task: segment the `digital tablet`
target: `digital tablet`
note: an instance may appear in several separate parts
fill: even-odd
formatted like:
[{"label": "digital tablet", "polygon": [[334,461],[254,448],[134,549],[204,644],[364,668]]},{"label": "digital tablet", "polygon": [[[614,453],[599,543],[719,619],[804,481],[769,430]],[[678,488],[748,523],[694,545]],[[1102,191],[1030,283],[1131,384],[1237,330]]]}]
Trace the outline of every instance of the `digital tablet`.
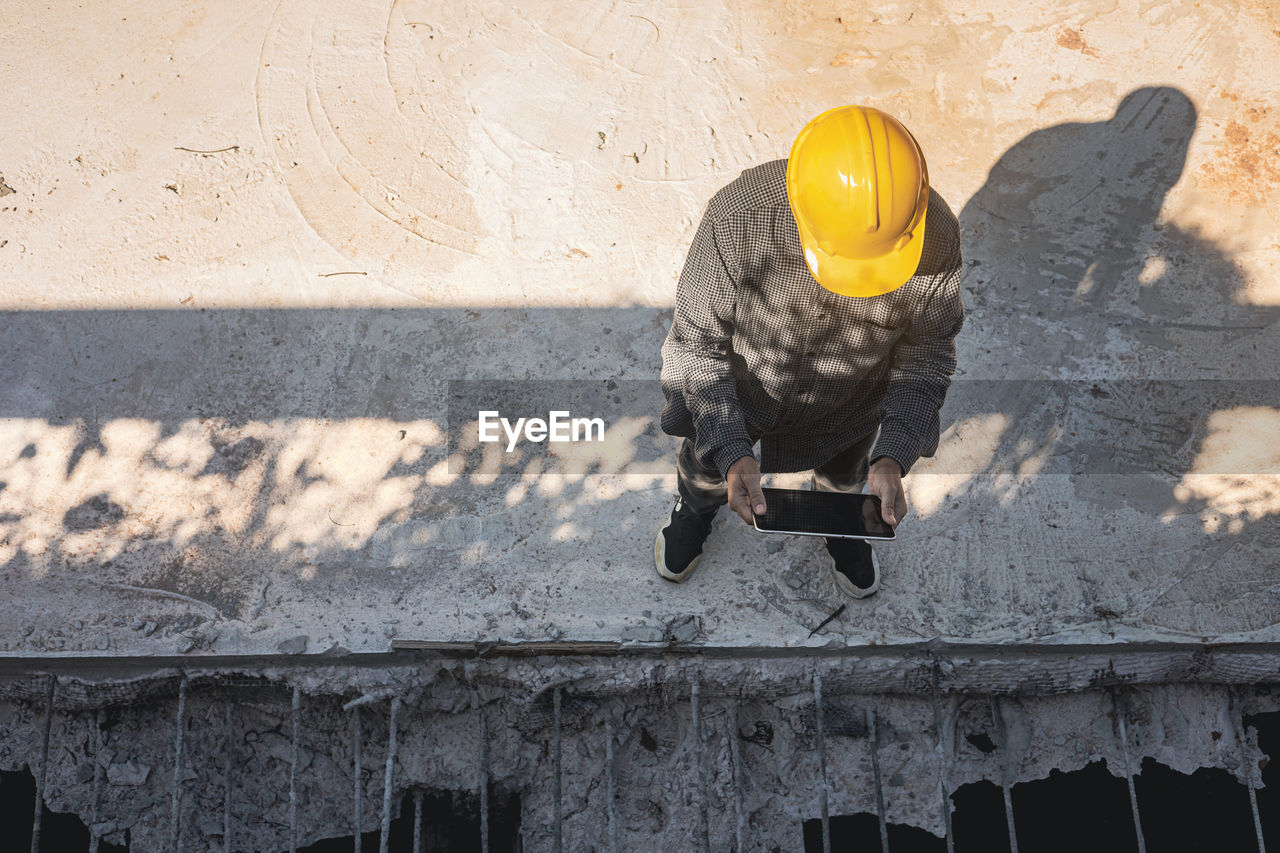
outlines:
[{"label": "digital tablet", "polygon": [[767,511],[762,515],[754,515],[754,525],[759,532],[875,540],[892,540],[896,538],[894,529],[882,519],[880,498],[874,495],[817,491],[763,488]]}]

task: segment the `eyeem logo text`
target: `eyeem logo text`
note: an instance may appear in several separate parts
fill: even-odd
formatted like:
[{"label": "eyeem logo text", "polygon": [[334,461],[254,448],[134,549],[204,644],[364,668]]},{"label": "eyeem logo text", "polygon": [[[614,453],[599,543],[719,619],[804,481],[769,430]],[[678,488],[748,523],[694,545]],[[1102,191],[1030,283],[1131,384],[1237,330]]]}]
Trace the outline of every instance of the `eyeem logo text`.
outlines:
[{"label": "eyeem logo text", "polygon": [[480,411],[478,415],[479,421],[479,442],[497,442],[502,440],[501,433],[505,433],[507,443],[506,452],[512,452],[522,436],[527,441],[537,443],[544,441],[559,442],[604,441],[605,423],[602,418],[571,418],[569,411],[550,411],[546,420],[539,418],[519,418],[513,423],[496,411]]}]

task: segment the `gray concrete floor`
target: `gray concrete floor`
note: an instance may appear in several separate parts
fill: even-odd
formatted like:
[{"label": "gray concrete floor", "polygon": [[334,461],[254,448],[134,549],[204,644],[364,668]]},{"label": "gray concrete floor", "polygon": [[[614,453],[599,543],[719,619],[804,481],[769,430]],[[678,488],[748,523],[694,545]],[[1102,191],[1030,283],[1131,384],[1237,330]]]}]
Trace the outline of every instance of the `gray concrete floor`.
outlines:
[{"label": "gray concrete floor", "polygon": [[[10,655],[167,655],[386,650],[392,642],[590,641],[763,647],[951,640],[985,642],[1276,641],[1280,618],[1280,407],[1274,355],[1280,338],[1276,81],[1280,20],[1266,4],[1019,4],[1014,8],[875,5],[858,13],[812,3],[781,17],[762,4],[678,11],[660,2],[583,13],[551,4],[477,12],[429,3],[283,4],[11,11],[15,35],[0,47],[7,83],[0,95],[0,440],[0,569],[9,604],[0,615],[0,651]],[[675,278],[706,198],[741,169],[782,155],[807,117],[855,97],[899,114],[923,141],[934,182],[962,219],[967,317],[939,452],[907,477],[912,511],[882,555],[884,587],[811,638],[808,632],[841,604],[819,542],[759,535],[723,511],[696,575],[677,587],[653,572],[652,538],[674,495],[674,441],[657,430],[659,346],[670,318]],[[562,407],[609,424],[605,444],[524,446],[513,455],[475,441],[475,413],[487,406],[525,417]]]}]

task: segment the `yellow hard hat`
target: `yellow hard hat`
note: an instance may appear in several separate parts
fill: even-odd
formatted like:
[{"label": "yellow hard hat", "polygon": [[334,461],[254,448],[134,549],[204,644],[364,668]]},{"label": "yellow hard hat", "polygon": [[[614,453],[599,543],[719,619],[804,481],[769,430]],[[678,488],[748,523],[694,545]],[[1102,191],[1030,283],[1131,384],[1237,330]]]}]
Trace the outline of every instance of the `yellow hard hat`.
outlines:
[{"label": "yellow hard hat", "polygon": [[906,283],[918,267],[922,253],[929,189],[927,170],[923,154],[913,136],[898,120],[874,108],[844,105],[827,111],[806,123],[793,144],[787,166],[786,187],[807,264],[815,280],[825,288],[843,296],[864,297],[888,293]]}]

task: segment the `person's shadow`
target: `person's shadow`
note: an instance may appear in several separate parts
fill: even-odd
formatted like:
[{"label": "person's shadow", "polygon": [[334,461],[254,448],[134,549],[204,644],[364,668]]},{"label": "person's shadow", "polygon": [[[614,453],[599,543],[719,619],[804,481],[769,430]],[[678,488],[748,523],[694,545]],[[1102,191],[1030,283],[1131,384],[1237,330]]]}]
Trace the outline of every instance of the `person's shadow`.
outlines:
[{"label": "person's shadow", "polygon": [[[1070,474],[1076,503],[1070,514],[1107,521],[1120,506],[1151,515],[1151,535],[1174,515],[1188,521],[1174,538],[1209,558],[1230,546],[1218,537],[1193,533],[1190,517],[1212,507],[1213,499],[1188,494],[1178,481],[1203,460],[1216,413],[1238,406],[1274,407],[1275,372],[1266,339],[1280,308],[1249,304],[1243,271],[1216,243],[1163,210],[1169,193],[1182,176],[1198,113],[1185,93],[1170,87],[1145,87],[1124,96],[1111,119],[1093,123],[1067,123],[1035,131],[1004,153],[960,215],[966,254],[965,302],[969,313],[959,347],[965,378],[990,381],[959,382],[943,413],[943,427],[983,413],[1006,426],[970,491],[975,503],[1008,503],[1011,480],[998,475]],[[1190,557],[1165,569],[1180,577],[1196,561]],[[1261,521],[1255,514],[1230,527],[1236,535]],[[1133,613],[1136,597],[1120,590],[1121,608]],[[1137,545],[1129,545],[1116,559],[1138,560]],[[1231,471],[1243,480],[1263,472]],[[1241,620],[1267,622],[1262,613]]]},{"label": "person's shadow", "polygon": [[1160,216],[1168,192],[1181,178],[1198,114],[1187,95],[1170,87],[1146,87],[1126,95],[1111,118],[1103,122],[1062,124],[1032,133],[1008,150],[993,167],[986,182],[960,214],[967,247],[976,247],[982,265],[971,278],[969,296],[976,307],[990,311],[981,325],[1016,355],[1059,376],[1136,374],[1208,378],[1234,378],[1229,366],[1210,357],[1241,336],[1257,332],[1276,320],[1278,309],[1245,304],[1241,270],[1209,240]]}]

